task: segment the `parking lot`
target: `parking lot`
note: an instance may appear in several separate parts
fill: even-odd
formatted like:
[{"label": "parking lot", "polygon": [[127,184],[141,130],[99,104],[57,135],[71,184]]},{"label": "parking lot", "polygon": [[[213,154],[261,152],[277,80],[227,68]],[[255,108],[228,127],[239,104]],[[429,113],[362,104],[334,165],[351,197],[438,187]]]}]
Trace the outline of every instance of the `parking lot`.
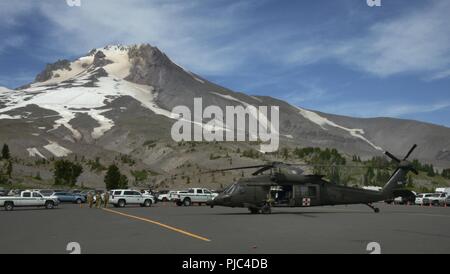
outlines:
[{"label": "parking lot", "polygon": [[159,203],[149,208],[136,207],[100,209],[90,209],[84,206],[64,204],[53,210],[37,209],[16,209],[12,212],[0,211],[0,253],[69,253],[66,249],[68,242],[76,242],[80,244],[82,253],[275,253],[369,253],[366,249],[369,242],[376,242],[380,244],[382,253],[450,253],[450,208],[434,207],[379,205],[382,213],[376,214],[365,206],[350,206],[303,208],[275,208],[273,215],[249,215],[245,209],[213,208],[196,206],[188,207],[178,207],[168,203]]}]

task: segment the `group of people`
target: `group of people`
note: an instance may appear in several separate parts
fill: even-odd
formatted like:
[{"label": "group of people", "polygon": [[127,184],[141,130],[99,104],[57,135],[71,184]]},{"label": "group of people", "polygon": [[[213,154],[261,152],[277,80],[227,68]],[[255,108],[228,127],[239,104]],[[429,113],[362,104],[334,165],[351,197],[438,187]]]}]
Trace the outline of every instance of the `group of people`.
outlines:
[{"label": "group of people", "polygon": [[[87,202],[89,206],[89,208],[93,208],[94,207],[94,203],[95,201],[95,206],[96,208],[100,208],[103,204],[104,209],[108,207],[109,199],[110,195],[109,192],[105,192],[103,195],[99,192],[96,192],[94,197],[94,193],[90,192],[87,195]],[[94,198],[95,196],[95,200],[94,202]]]}]

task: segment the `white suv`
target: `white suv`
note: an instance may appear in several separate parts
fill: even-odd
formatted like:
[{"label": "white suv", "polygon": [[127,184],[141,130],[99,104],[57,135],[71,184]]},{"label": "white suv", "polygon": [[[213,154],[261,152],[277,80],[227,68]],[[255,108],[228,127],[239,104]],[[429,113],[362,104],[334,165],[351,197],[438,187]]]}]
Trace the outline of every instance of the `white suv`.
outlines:
[{"label": "white suv", "polygon": [[436,193],[423,193],[421,194],[420,194],[416,197],[415,204],[420,205],[427,205],[432,201],[437,198],[439,198],[440,194]]},{"label": "white suv", "polygon": [[155,201],[153,196],[152,195],[142,194],[138,191],[134,190],[130,190],[126,189],[128,190],[114,190],[110,191],[110,203],[115,207],[124,207],[127,205],[139,205],[143,207],[150,207]]},{"label": "white suv", "polygon": [[438,206],[442,204],[445,200],[447,196],[447,194],[445,193],[435,193],[429,197],[424,197],[423,200],[422,204],[425,205],[430,205]]}]

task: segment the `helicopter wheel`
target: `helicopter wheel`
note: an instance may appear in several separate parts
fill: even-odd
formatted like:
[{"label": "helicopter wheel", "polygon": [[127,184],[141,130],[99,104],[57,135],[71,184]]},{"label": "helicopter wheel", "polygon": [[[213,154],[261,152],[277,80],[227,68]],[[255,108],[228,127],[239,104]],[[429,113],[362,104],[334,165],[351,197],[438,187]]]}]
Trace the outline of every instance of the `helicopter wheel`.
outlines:
[{"label": "helicopter wheel", "polygon": [[372,211],[373,209],[375,213],[379,213],[380,211],[380,209],[375,207],[371,204],[369,203],[370,204],[365,204],[372,209]]},{"label": "helicopter wheel", "polygon": [[271,209],[270,205],[264,205],[261,210],[262,214],[271,214]]}]

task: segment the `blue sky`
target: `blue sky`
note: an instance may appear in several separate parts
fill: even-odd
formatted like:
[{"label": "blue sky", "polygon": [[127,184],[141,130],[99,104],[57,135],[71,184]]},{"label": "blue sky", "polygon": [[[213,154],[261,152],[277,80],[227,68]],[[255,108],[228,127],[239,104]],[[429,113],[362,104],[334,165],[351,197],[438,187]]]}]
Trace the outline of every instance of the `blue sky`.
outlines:
[{"label": "blue sky", "polygon": [[157,46],[177,63],[225,87],[250,94],[274,96],[306,108],[332,113],[362,117],[386,116],[413,119],[450,126],[450,15],[450,0],[382,0],[382,7],[368,7],[365,0],[308,0],[294,1],[256,0],[237,1],[225,0],[154,0],[81,0],[81,7],[69,7],[64,0],[1,0],[0,5],[0,86],[15,87],[31,81],[45,65],[58,59],[73,59],[85,54],[91,49],[110,44],[150,43]]}]

